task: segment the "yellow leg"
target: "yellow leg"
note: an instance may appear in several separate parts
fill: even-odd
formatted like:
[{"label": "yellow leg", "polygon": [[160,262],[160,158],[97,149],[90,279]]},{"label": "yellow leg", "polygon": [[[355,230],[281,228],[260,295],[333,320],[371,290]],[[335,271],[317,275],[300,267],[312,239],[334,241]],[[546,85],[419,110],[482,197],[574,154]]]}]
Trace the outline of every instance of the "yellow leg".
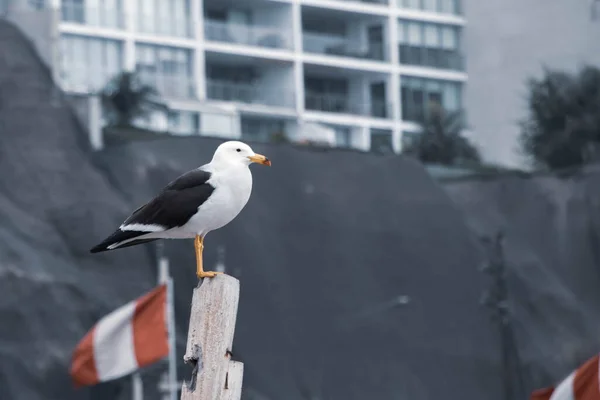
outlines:
[{"label": "yellow leg", "polygon": [[200,235],[196,235],[194,243],[196,255],[197,269],[197,276],[199,279],[216,277],[216,275],[222,272],[206,271],[203,270],[203,259],[202,255],[203,251],[203,239]]}]

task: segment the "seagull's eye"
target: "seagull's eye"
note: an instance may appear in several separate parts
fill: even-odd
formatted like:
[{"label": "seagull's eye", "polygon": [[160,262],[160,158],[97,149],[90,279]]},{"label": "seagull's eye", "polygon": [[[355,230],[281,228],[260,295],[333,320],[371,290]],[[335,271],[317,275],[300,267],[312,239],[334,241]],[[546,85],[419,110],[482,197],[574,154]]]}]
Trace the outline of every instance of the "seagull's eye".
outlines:
[{"label": "seagull's eye", "polygon": [[237,152],[241,152],[241,149],[237,148],[239,149],[236,149]]}]

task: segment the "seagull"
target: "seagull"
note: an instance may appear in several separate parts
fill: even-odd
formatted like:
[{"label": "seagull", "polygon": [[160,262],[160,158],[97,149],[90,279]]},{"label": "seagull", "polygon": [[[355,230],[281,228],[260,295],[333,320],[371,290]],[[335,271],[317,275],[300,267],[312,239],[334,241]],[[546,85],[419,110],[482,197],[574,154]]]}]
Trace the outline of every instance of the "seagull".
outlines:
[{"label": "seagull", "polygon": [[134,211],[111,235],[89,251],[95,253],[127,247],[161,239],[194,239],[197,269],[196,274],[199,279],[211,278],[221,272],[204,271],[202,257],[205,236],[210,232],[226,225],[238,215],[249,200],[252,188],[252,176],[249,166],[253,163],[271,166],[270,160],[263,155],[255,153],[247,144],[237,141],[229,141],[218,145],[211,162],[182,175],[170,183],[154,198]]}]

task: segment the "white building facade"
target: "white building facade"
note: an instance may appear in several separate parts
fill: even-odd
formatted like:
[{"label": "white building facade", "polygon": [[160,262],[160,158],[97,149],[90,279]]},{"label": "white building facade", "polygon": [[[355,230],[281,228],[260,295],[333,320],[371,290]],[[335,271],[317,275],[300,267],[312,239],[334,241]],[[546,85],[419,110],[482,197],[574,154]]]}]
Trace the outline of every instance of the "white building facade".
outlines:
[{"label": "white building facade", "polygon": [[425,111],[429,101],[438,101],[448,110],[463,110],[463,90],[467,80],[461,36],[466,23],[459,0],[53,0],[53,6],[59,8],[58,37],[58,76],[63,90],[75,93],[89,93],[101,89],[109,79],[122,70],[137,71],[144,82],[157,88],[172,110],[165,116],[157,115],[148,123],[151,127],[176,134],[231,137],[251,141],[268,141],[275,135],[284,135],[293,140],[309,139],[362,150],[401,151],[404,136],[417,130],[415,123]]}]

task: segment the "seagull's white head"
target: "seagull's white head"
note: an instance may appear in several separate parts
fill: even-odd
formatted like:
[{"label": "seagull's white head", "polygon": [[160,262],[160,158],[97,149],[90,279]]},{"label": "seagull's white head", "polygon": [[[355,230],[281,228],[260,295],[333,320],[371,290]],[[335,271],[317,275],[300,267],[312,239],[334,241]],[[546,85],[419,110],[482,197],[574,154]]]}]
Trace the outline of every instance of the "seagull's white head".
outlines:
[{"label": "seagull's white head", "polygon": [[230,166],[237,165],[243,165],[248,166],[252,163],[256,163],[264,165],[271,166],[270,160],[263,155],[255,153],[247,144],[237,141],[229,141],[221,144],[216,150],[211,163],[219,165],[226,165]]}]

